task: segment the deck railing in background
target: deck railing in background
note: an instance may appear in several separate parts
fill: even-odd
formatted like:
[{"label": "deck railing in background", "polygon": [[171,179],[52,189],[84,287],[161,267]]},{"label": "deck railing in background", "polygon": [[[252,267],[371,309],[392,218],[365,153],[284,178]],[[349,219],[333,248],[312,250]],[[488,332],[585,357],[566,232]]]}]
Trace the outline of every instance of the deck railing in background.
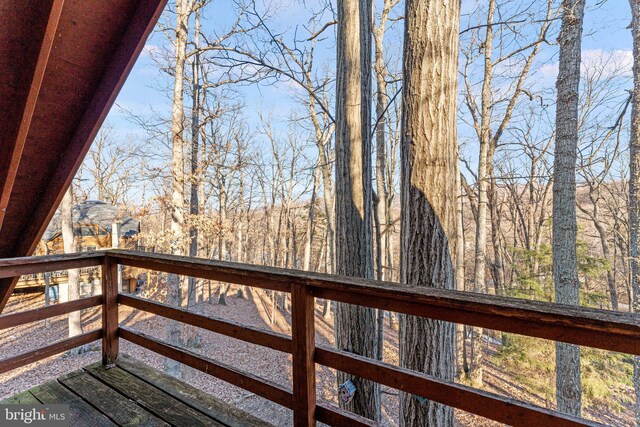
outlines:
[{"label": "deck railing in background", "polygon": [[[84,253],[80,254],[57,255],[42,257],[32,257],[5,259],[0,259],[0,279],[45,272],[65,270],[72,268],[81,268],[101,265],[105,258],[104,253]],[[85,309],[102,305],[103,313],[105,309],[103,296],[98,295],[23,312],[9,314],[0,316],[0,330],[35,322]],[[98,329],[56,342],[41,348],[0,360],[0,374],[95,341],[103,337],[103,329]]]},{"label": "deck railing in background", "polygon": [[[0,361],[0,373],[103,337],[103,363],[112,364],[118,356],[118,339],[124,339],[228,382],[293,410],[294,425],[309,426],[318,421],[331,425],[369,426],[375,423],[326,403],[316,401],[315,365],[320,364],[494,420],[512,425],[560,426],[599,425],[590,421],[576,418],[530,404],[331,348],[315,346],[314,297],[436,319],[636,355],[640,355],[640,323],[636,315],[616,312],[444,290],[409,288],[394,284],[280,269],[166,255],[111,250],[102,252],[62,256],[0,260],[0,278],[83,266],[102,265],[103,295],[22,313],[0,316],[0,329],[46,318],[102,304],[102,329],[61,341],[43,349]],[[230,321],[205,316],[182,309],[117,292],[116,276],[118,264],[290,293],[292,304],[292,336],[261,330]],[[118,322],[118,304],[127,306],[278,351],[292,354],[292,385],[290,389],[122,326]]]}]

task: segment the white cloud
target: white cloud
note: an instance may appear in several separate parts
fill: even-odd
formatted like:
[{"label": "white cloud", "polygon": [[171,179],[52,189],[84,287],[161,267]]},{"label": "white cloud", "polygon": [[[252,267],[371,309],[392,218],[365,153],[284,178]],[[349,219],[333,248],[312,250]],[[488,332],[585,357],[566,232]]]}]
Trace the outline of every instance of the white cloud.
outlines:
[{"label": "white cloud", "polygon": [[[590,49],[583,51],[581,69],[583,74],[599,74],[604,78],[610,78],[615,76],[624,77],[632,76],[633,58],[632,50],[616,50]],[[545,64],[540,68],[540,72],[544,77],[555,78],[557,77],[559,67],[557,62]]]},{"label": "white cloud", "polygon": [[143,48],[142,53],[140,53],[144,56],[149,56],[149,57],[153,56],[159,52],[160,51],[160,47],[154,44],[147,43]]},{"label": "white cloud", "polygon": [[631,50],[619,50],[607,51],[600,49],[585,50],[582,55],[582,72],[601,72],[603,76],[610,77],[618,75],[627,77],[632,75],[633,55]]},{"label": "white cloud", "polygon": [[540,69],[540,73],[545,77],[551,77],[556,78],[558,73],[559,68],[558,63],[548,63],[543,65]]}]

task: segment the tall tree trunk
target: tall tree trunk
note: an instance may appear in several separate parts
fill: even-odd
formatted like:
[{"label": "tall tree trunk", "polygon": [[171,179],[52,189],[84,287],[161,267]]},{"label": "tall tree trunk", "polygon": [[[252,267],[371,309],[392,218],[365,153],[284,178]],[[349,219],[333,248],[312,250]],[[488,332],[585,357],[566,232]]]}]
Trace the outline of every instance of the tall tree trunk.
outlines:
[{"label": "tall tree trunk", "polygon": [[[457,90],[458,44],[460,5],[459,0],[406,0],[405,18],[403,111],[401,149],[402,160],[401,189],[401,282],[406,285],[450,289],[455,289],[455,259],[457,239],[456,222],[458,169],[457,160],[456,104]],[[455,374],[455,328],[453,323],[410,316],[402,316],[400,331],[400,365],[452,382]],[[453,408],[406,393],[401,393],[400,426],[452,426],[454,419]]]},{"label": "tall tree trunk", "polygon": [[[604,259],[610,262],[613,267],[613,271],[610,267],[606,272],[607,278],[607,284],[609,289],[611,309],[617,311],[619,308],[619,304],[617,291],[615,277],[615,254],[612,259],[608,240],[609,238],[609,234],[601,222],[599,221],[596,215],[592,219],[599,236]],[[597,216],[597,210],[595,210],[596,214]]]},{"label": "tall tree trunk", "polygon": [[[381,11],[379,25],[373,29],[373,36],[375,43],[375,57],[374,66],[376,86],[376,115],[375,119],[376,157],[375,169],[376,179],[376,193],[374,199],[375,208],[374,213],[376,252],[376,280],[390,280],[390,264],[386,265],[387,272],[385,275],[385,262],[390,260],[389,252],[390,227],[388,209],[390,209],[390,192],[387,186],[386,171],[387,165],[386,142],[387,111],[389,100],[387,92],[387,71],[384,61],[384,37],[386,30],[386,25],[391,7],[395,4],[393,0],[385,0]],[[377,317],[377,353],[379,361],[383,359],[384,339],[384,320],[385,314],[384,310],[378,310]]]},{"label": "tall tree trunk", "polygon": [[318,165],[314,169],[313,178],[314,180],[312,190],[312,195],[309,204],[309,209],[307,225],[307,230],[305,242],[303,264],[303,270],[308,271],[310,268],[313,245],[313,241],[315,236],[315,208],[317,193],[317,188],[319,187],[320,179],[320,169]]},{"label": "tall tree trunk", "polygon": [[[371,116],[371,39],[372,7],[371,0],[345,0],[338,3],[336,110],[335,165],[336,171],[336,269],[338,274],[373,279],[372,206],[372,178],[370,126]],[[336,342],[337,348],[372,358],[376,358],[376,309],[339,303],[337,307],[335,319]],[[341,402],[342,407],[373,420],[380,420],[380,386],[371,381],[353,377],[344,373],[338,373],[338,382],[352,380],[358,390],[350,403]]]},{"label": "tall tree trunk", "polygon": [[[219,192],[220,196],[219,205],[219,225],[218,248],[218,258],[225,261],[229,259],[227,251],[226,232],[227,197],[226,184],[224,177],[220,177],[219,182]],[[230,287],[230,284],[223,284],[220,288],[220,292],[218,300],[218,305],[227,305],[226,300],[227,293]]]},{"label": "tall tree trunk", "polygon": [[[634,60],[633,68],[634,82],[631,119],[630,152],[629,208],[629,229],[630,233],[629,248],[631,287],[633,296],[631,305],[633,312],[640,313],[640,255],[639,251],[640,237],[640,0],[630,0],[632,15],[633,56]],[[640,427],[640,356],[634,356],[634,370],[633,379],[636,396],[635,409],[636,425]]]},{"label": "tall tree trunk", "polygon": [[[200,182],[199,171],[199,145],[201,101],[200,94],[200,79],[199,75],[200,67],[199,37],[200,27],[200,10],[195,12],[195,30],[194,43],[196,48],[192,69],[192,100],[191,123],[191,148],[189,185],[190,189],[189,208],[190,219],[189,240],[189,257],[198,257],[198,228],[196,220],[199,214],[199,188]],[[188,299],[187,306],[194,306],[196,303],[196,290],[197,282],[195,277],[188,278]]]},{"label": "tall tree trunk", "polygon": [[[186,244],[184,230],[184,186],[185,182],[184,163],[184,141],[183,137],[184,123],[184,105],[183,101],[184,79],[186,56],[186,48],[189,16],[187,0],[176,0],[175,56],[174,88],[171,124],[172,156],[172,163],[171,167],[172,177],[171,233],[171,253],[181,255],[185,254],[185,248]],[[181,283],[178,276],[170,273],[167,278],[167,303],[179,307],[181,303]],[[167,322],[167,337],[170,343],[178,346],[181,342],[180,326],[176,321]],[[165,362],[165,371],[176,378],[181,376],[179,363],[167,358]]]},{"label": "tall tree trunk", "polygon": [[[373,195],[373,202],[376,208],[372,210],[375,235],[375,276],[376,280],[382,280],[383,272],[383,267],[381,241],[381,227],[379,215],[379,197],[375,192]],[[376,328],[377,332],[376,341],[376,357],[379,361],[383,359],[384,341],[384,310],[378,309],[376,311]]]},{"label": "tall tree trunk", "polygon": [[[455,267],[456,275],[456,289],[462,291],[466,291],[465,274],[465,245],[464,222],[464,209],[461,178],[459,166],[456,175],[456,233],[457,237],[456,254],[456,263]],[[457,377],[462,377],[462,375],[468,373],[468,363],[465,344],[466,336],[466,327],[462,324],[456,324],[456,372]]]},{"label": "tall tree trunk", "polygon": [[387,165],[386,143],[387,111],[389,100],[387,92],[387,71],[384,60],[384,37],[386,30],[386,25],[391,8],[395,0],[385,0],[380,16],[379,26],[373,29],[373,36],[375,43],[375,59],[374,66],[376,86],[376,126],[375,130],[376,146],[376,204],[379,232],[380,236],[379,241],[380,249],[378,249],[382,273],[376,279],[381,280],[389,280],[389,274],[385,274],[384,263],[389,258],[386,252],[389,248],[388,241],[390,237],[389,231],[390,225],[387,221],[389,216],[387,212],[389,205],[390,191],[387,187],[386,171]]},{"label": "tall tree trunk", "polygon": [[310,96],[309,105],[310,116],[313,123],[316,136],[316,143],[318,151],[318,167],[320,168],[323,182],[323,196],[326,220],[328,248],[329,266],[327,270],[331,273],[335,273],[335,220],[334,216],[335,210],[334,201],[332,197],[333,189],[329,155],[327,148],[327,144],[319,121],[315,112],[315,100],[313,96]]},{"label": "tall tree trunk", "polygon": [[[63,197],[61,204],[61,228],[63,240],[64,253],[73,253],[77,251],[75,238],[74,234],[72,213],[73,207],[73,184],[71,184]],[[69,302],[80,298],[79,269],[68,269],[68,289],[67,293]],[[68,320],[69,338],[83,333],[81,321],[81,311],[76,311],[69,314]]]},{"label": "tall tree trunk", "polygon": [[[479,156],[478,165],[478,196],[475,255],[473,291],[482,293],[486,292],[487,221],[488,211],[488,189],[492,162],[490,158],[491,146],[491,106],[492,100],[491,85],[493,73],[492,55],[493,51],[493,23],[496,4],[496,0],[490,0],[488,7],[486,34],[484,42],[484,76],[481,97],[482,118],[481,119]],[[473,327],[471,339],[471,361],[470,378],[472,383],[478,386],[482,385],[483,379],[483,361],[482,338],[483,332],[482,328]]]},{"label": "tall tree trunk", "polygon": [[[243,216],[249,217],[249,209],[246,209],[245,204],[244,181],[244,163],[243,150],[241,144],[238,144],[237,162],[238,162],[239,177],[238,182],[238,194],[239,204],[238,215],[236,215],[237,224],[236,233],[236,262],[245,262],[246,257],[245,254],[243,230]],[[238,287],[237,297],[241,298],[245,297],[246,289],[244,285]],[[249,226],[247,230],[251,230]]]},{"label": "tall tree trunk", "polygon": [[505,245],[500,233],[501,231],[501,219],[502,213],[498,208],[498,191],[493,173],[490,173],[491,180],[489,185],[488,202],[491,226],[491,243],[494,254],[494,258],[491,264],[492,277],[496,295],[505,296],[505,284],[504,261],[503,252]]},{"label": "tall tree trunk", "polygon": [[[578,110],[581,55],[581,41],[585,0],[563,0],[562,25],[559,38],[560,52],[557,85],[556,127],[557,131],[554,162],[552,252],[556,303],[578,305],[580,284],[578,279],[577,266],[576,171],[576,162],[578,135]],[[559,411],[577,416],[581,413],[580,350],[578,346],[557,342],[556,347],[556,397]]]}]

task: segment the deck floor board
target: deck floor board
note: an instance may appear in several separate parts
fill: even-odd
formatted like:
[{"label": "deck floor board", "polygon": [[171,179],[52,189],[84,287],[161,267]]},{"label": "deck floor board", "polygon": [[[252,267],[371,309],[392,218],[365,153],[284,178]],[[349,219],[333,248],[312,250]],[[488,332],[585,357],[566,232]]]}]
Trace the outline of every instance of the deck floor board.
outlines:
[{"label": "deck floor board", "polygon": [[62,383],[71,390],[107,416],[120,426],[134,426],[143,425],[151,427],[168,427],[171,425],[157,417],[134,402],[103,383],[84,371],[78,371],[58,379]]},{"label": "deck floor board", "polygon": [[1,403],[10,404],[37,404],[42,403],[36,399],[31,392],[27,390],[27,391],[20,393],[2,401]]},{"label": "deck floor board", "polygon": [[241,411],[231,410],[230,406],[224,402],[192,386],[177,379],[159,372],[146,365],[138,363],[132,358],[125,356],[119,358],[116,363],[119,367],[146,382],[164,391],[177,399],[221,422],[230,427],[241,427],[249,425],[256,427],[269,427],[270,424]]},{"label": "deck floor board", "polygon": [[99,412],[88,403],[58,382],[54,380],[41,385],[29,391],[43,404],[70,404],[70,426],[77,426],[113,427],[117,425],[103,414]]},{"label": "deck floor board", "polygon": [[181,381],[156,370],[131,357],[121,355],[116,366],[107,368],[98,362],[1,401],[0,404],[70,404],[71,426],[111,427],[116,425],[129,427],[141,425],[155,427],[181,426],[234,427],[267,427],[271,425]]},{"label": "deck floor board", "polygon": [[107,384],[114,389],[135,401],[141,406],[155,414],[172,425],[197,427],[214,426],[224,426],[162,391],[137,378],[118,367],[106,368],[100,364],[87,366],[86,371]]}]

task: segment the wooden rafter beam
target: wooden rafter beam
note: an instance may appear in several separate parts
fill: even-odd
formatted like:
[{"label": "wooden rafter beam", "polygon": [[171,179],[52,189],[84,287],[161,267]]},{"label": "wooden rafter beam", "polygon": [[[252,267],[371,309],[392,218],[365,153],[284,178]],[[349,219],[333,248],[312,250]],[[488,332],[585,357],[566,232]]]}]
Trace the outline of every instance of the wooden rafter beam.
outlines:
[{"label": "wooden rafter beam", "polygon": [[36,104],[55,37],[62,10],[64,4],[64,0],[53,0],[51,4],[46,27],[42,41],[40,45],[38,56],[24,106],[16,138],[13,143],[13,147],[5,177],[4,184],[0,190],[0,233],[1,233],[3,222],[12,192],[13,187],[32,119]]}]

